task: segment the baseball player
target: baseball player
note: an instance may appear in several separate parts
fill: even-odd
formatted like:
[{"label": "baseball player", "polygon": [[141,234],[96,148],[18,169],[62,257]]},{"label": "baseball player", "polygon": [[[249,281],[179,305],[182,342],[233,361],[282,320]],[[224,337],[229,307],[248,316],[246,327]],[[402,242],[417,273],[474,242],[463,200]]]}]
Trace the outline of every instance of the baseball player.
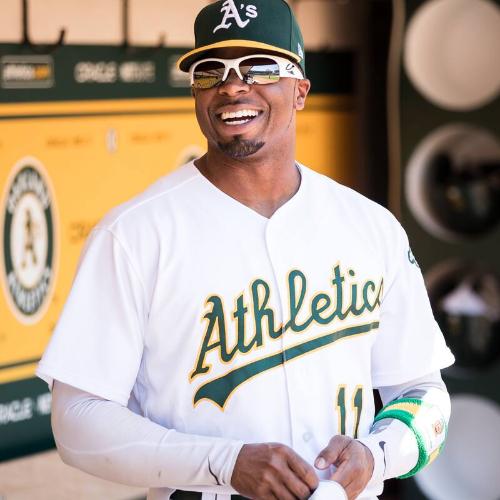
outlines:
[{"label": "baseball player", "polygon": [[[454,362],[430,309],[422,276],[403,229],[387,210],[332,180],[314,172],[295,160],[296,113],[304,108],[310,84],[306,78],[303,39],[292,12],[284,0],[228,0],[211,3],[200,12],[195,22],[196,48],[179,59],[180,70],[189,72],[198,123],[207,140],[207,154],[161,179],[137,197],[111,211],[89,236],[70,295],[37,372],[53,389],[53,429],[59,452],[67,463],[109,480],[150,488],[148,499],[301,499],[320,494],[329,479],[337,482],[346,498],[374,499],[381,492],[385,478],[411,476],[432,460],[443,446],[449,414],[449,398],[438,371]],[[379,389],[385,407],[375,416],[372,389]]]}]

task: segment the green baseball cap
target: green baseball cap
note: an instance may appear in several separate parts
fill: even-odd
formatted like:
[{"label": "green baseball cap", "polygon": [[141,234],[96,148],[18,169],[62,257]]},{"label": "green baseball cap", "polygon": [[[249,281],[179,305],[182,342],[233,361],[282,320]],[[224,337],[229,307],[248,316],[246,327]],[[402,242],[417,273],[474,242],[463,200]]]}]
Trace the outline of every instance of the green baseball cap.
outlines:
[{"label": "green baseball cap", "polygon": [[270,51],[281,54],[299,64],[305,75],[305,56],[303,37],[292,10],[285,0],[219,0],[203,8],[199,13],[195,21],[194,29],[195,35],[195,48],[182,56],[177,63],[180,70],[187,72],[192,64],[205,56],[208,51],[219,48],[232,47],[254,48],[260,51]]}]

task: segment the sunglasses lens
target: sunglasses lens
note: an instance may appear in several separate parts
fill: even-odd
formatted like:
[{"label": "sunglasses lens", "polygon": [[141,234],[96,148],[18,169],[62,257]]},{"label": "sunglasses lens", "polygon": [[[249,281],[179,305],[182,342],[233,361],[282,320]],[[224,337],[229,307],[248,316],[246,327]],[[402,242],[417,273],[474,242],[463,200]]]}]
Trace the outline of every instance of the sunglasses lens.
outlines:
[{"label": "sunglasses lens", "polygon": [[247,83],[254,84],[252,83],[261,84],[270,84],[279,81],[280,74],[279,64],[272,59],[264,58],[253,58],[251,59],[247,59],[242,62],[240,66],[240,70]]},{"label": "sunglasses lens", "polygon": [[[248,84],[258,84],[263,85],[278,82],[280,78],[280,67],[277,61],[272,58],[262,57],[252,57],[243,60],[240,64],[239,69],[244,80]],[[225,63],[214,60],[206,60],[199,63],[195,68],[193,72],[193,87],[200,89],[209,89],[221,84],[225,71]]]},{"label": "sunglasses lens", "polygon": [[209,89],[221,83],[224,73],[225,68],[223,63],[215,61],[204,61],[197,65],[193,73],[193,87],[200,89]]}]

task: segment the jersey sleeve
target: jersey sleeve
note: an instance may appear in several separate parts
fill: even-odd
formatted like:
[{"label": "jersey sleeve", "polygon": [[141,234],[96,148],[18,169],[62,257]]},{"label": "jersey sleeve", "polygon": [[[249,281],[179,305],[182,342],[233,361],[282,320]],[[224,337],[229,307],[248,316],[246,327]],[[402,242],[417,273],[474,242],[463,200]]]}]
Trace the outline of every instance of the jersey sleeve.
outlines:
[{"label": "jersey sleeve", "polygon": [[37,375],[48,383],[51,389],[54,379],[99,396],[126,405],[138,373],[143,351],[143,335],[147,314],[144,287],[139,275],[132,265],[125,248],[109,229],[98,228],[93,231],[87,243],[70,293],[54,333],[37,369]]},{"label": "jersey sleeve", "polygon": [[372,379],[374,387],[397,385],[449,366],[455,361],[453,355],[447,346],[439,327],[434,318],[421,271],[411,250],[407,235],[398,222],[394,220],[391,229],[392,233],[388,235],[386,243],[390,247],[386,253],[386,271],[384,279],[384,292],[381,304],[380,323],[378,332],[372,348]]}]

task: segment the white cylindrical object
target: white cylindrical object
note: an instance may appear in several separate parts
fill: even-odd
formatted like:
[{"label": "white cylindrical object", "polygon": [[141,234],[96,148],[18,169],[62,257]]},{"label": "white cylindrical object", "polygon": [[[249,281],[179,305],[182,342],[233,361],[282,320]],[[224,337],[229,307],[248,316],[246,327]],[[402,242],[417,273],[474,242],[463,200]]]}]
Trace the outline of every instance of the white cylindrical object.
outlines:
[{"label": "white cylindrical object", "polygon": [[475,109],[488,103],[497,97],[500,91],[500,65],[498,54],[500,47],[500,9],[496,3],[489,0],[431,0],[422,4],[410,21],[405,39],[404,62],[408,76],[417,89],[428,99],[436,105],[448,110],[463,111]]},{"label": "white cylindrical object", "polygon": [[342,486],[338,483],[334,481],[325,480],[320,482],[318,487],[310,498],[310,500],[348,500],[347,494]]}]

